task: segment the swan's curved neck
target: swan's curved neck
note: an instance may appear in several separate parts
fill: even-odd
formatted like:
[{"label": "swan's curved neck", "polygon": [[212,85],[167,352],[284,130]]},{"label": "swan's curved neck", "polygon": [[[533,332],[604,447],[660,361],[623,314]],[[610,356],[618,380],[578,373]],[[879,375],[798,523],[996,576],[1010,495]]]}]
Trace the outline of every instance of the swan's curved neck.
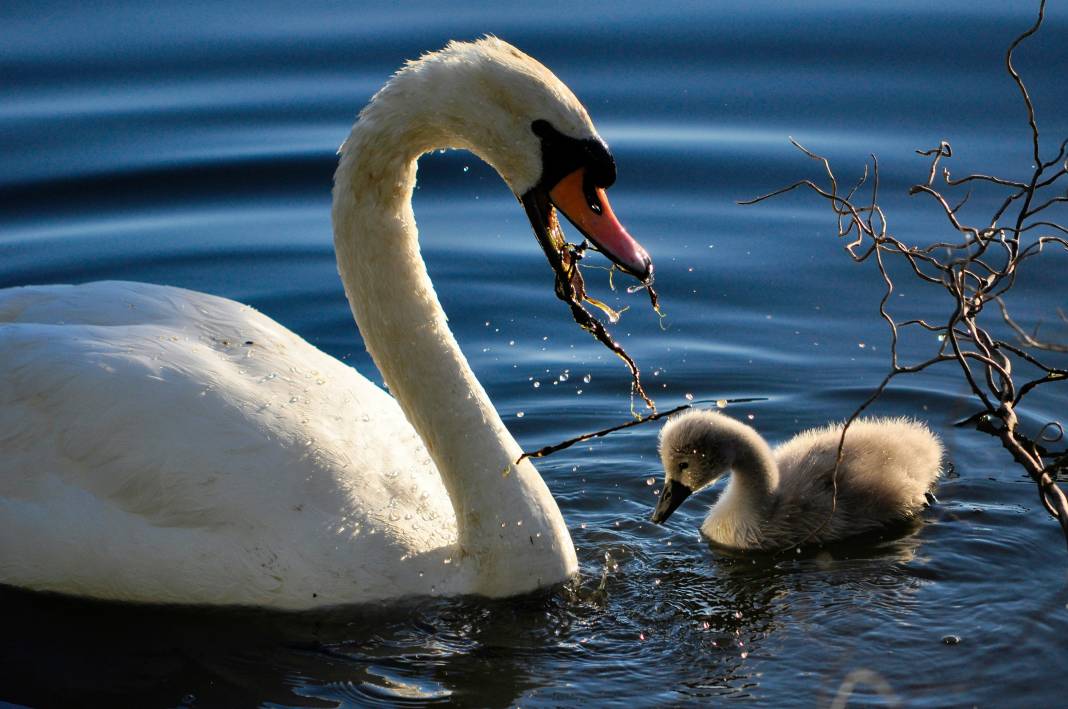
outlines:
[{"label": "swan's curved neck", "polygon": [[504,425],[452,335],[421,256],[411,200],[418,156],[432,149],[452,147],[448,132],[437,127],[432,97],[419,96],[419,105],[386,87],[364,111],[344,146],[335,178],[333,220],[338,267],[350,305],[367,348],[404,413],[423,440],[442,477],[455,510],[462,557],[476,568],[480,592],[495,596],[527,590],[566,579],[576,568],[574,548],[558,507],[531,462],[514,463],[522,451]]}]

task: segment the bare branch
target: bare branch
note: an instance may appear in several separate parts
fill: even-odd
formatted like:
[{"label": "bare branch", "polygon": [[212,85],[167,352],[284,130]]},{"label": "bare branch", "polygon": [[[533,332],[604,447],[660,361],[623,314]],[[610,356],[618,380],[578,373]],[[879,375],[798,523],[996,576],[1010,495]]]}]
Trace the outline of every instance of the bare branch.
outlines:
[{"label": "bare branch", "polygon": [[1024,100],[1027,111],[1029,125],[1031,130],[1034,162],[1040,171],[1042,167],[1039,148],[1039,130],[1037,125],[1034,107],[1029,94],[1022,79],[1013,64],[1013,54],[1016,48],[1026,39],[1036,32],[1043,23],[1046,0],[1040,0],[1039,13],[1033,26],[1015,39],[1007,51],[1005,61],[1007,70],[1018,87]]},{"label": "bare branch", "polygon": [[1009,314],[1003,299],[998,298],[997,302],[1000,308],[1004,322],[1015,332],[1023,345],[1027,347],[1055,352],[1068,352],[1068,344],[1053,343],[1037,340],[1024,330],[1013,320]]},{"label": "bare branch", "polygon": [[[575,444],[603,436],[632,427],[657,420],[694,407],[700,403],[708,403],[712,400],[702,400],[678,406],[667,411],[654,413],[631,420],[624,423],[574,437],[557,444],[549,445],[534,451],[524,451],[515,462],[517,464],[527,458],[540,458],[568,448]],[[715,400],[717,408],[736,403],[745,403],[764,400],[764,397],[747,397],[745,398],[723,399]]]},{"label": "bare branch", "polygon": [[[843,427],[832,481],[837,492],[837,473],[848,428],[887,388],[897,376],[916,373],[936,365],[954,363],[983,411],[967,420],[980,431],[995,436],[1035,483],[1044,509],[1058,521],[1068,544],[1068,499],[1057,483],[1058,475],[1068,468],[1068,451],[1053,454],[1042,444],[1063,438],[1065,429],[1060,421],[1048,421],[1033,440],[1018,428],[1017,409],[1037,388],[1068,381],[1068,370],[1050,366],[1036,355],[1040,352],[1067,353],[1068,342],[1055,342],[1024,330],[1009,314],[1004,298],[1018,282],[1023,264],[1055,250],[1068,250],[1068,228],[1054,221],[1032,218],[1068,201],[1068,193],[1039,196],[1039,191],[1053,186],[1068,173],[1068,139],[1062,141],[1053,160],[1040,161],[1040,138],[1033,102],[1013,62],[1014,51],[1043,24],[1045,7],[1042,0],[1036,23],[1013,41],[1006,54],[1006,69],[1022,95],[1031,136],[1032,172],[1024,179],[974,173],[955,180],[944,163],[954,156],[949,142],[944,140],[935,148],[915,152],[930,159],[924,182],[914,185],[908,194],[926,194],[937,204],[954,236],[922,245],[908,245],[892,234],[878,200],[879,174],[877,157],[844,196],[829,161],[791,139],[792,145],[822,165],[828,186],[806,179],[742,204],[753,204],[804,186],[827,202],[837,219],[839,239],[848,238],[844,246],[851,259],[859,264],[873,257],[884,287],[878,310],[889,331],[891,369],[874,391],[856,408]],[[927,316],[898,320],[890,309],[896,286],[889,267],[890,262],[905,263],[921,285],[937,287],[947,304],[945,322]],[[951,198],[934,185],[940,170],[946,189],[968,189],[977,182],[1012,189],[987,223],[971,224],[961,215],[969,193]],[[932,339],[932,354],[916,363],[903,362],[899,353],[900,331],[907,327],[938,335]],[[1004,323],[1017,337],[1015,344],[995,337],[991,329]],[[830,513],[800,544],[808,541],[827,524],[835,512],[834,504]],[[999,221],[1011,212],[1011,226],[999,226]],[[1068,315],[1058,309],[1059,320],[1068,325]],[[985,306],[994,300],[997,311],[988,311]],[[1051,175],[1045,171],[1060,165]]]}]

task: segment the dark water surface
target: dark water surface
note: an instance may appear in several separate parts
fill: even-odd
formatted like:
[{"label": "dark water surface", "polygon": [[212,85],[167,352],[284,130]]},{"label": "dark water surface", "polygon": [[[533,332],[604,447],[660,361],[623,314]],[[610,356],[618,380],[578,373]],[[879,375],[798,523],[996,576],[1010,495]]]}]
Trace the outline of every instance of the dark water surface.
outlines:
[{"label": "dark water surface", "polygon": [[[896,233],[929,240],[944,220],[931,205],[904,195],[926,166],[911,150],[953,140],[956,168],[1021,177],[1030,166],[1024,110],[1001,65],[1005,46],[1034,19],[1032,2],[948,1],[933,3],[766,2],[524,5],[411,3],[386,9],[350,3],[87,3],[5,2],[0,9],[0,286],[126,278],[189,287],[247,302],[377,380],[349,314],[333,261],[328,203],[335,153],[360,106],[402,61],[455,39],[496,33],[545,62],[585,101],[620,165],[614,209],[656,259],[667,328],[661,331],[642,294],[617,293],[614,302],[634,306],[614,330],[641,364],[662,409],[695,397],[765,396],[768,400],[727,409],[778,442],[800,428],[847,416],[886,371],[887,331],[877,318],[878,274],[843,254],[824,205],[799,196],[752,208],[733,201],[818,172],[786,142],[789,134],[835,160],[844,176],[856,177],[869,151],[881,156],[886,208]],[[855,680],[858,704],[1063,706],[1068,700],[1068,559],[1057,527],[1037,506],[1035,491],[992,440],[948,425],[973,411],[956,372],[950,368],[901,382],[880,401],[878,413],[921,415],[944,436],[953,468],[914,535],[756,561],[710,551],[695,530],[715,492],[680,509],[666,529],[648,523],[656,491],[655,425],[555,454],[539,464],[566,517],[583,563],[581,587],[506,602],[430,599],[395,607],[299,615],[125,607],[1,590],[0,700],[28,705],[193,706],[326,706],[441,701],[490,706],[711,704],[742,699],[774,706],[830,704],[843,682]],[[415,206],[431,276],[474,369],[521,444],[530,449],[628,418],[626,371],[574,325],[552,292],[550,273],[515,200],[493,172],[466,153],[424,157]],[[1051,146],[1068,134],[1068,8],[1056,2],[1040,35],[1019,54]],[[1022,282],[1018,316],[1029,323],[1065,304],[1064,258]],[[1064,390],[1035,397],[1034,420],[1064,413]],[[900,303],[923,310],[931,294],[905,282]],[[590,270],[590,288],[607,293],[607,279]],[[975,194],[978,209],[994,203],[994,194]]]}]

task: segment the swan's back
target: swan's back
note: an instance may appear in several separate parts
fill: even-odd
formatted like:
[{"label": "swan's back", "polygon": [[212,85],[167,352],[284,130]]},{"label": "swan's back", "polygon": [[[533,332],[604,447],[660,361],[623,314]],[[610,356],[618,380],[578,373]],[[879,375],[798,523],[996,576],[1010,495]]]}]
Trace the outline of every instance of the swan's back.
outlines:
[{"label": "swan's back", "polygon": [[806,430],[774,449],[780,475],[779,505],[766,525],[770,536],[781,537],[786,545],[799,530],[797,520],[805,520],[801,529],[816,529],[834,508],[834,515],[810,541],[825,541],[861,533],[911,518],[925,505],[925,496],[940,474],[943,449],[939,439],[921,422],[905,418],[869,418],[855,420],[846,434],[842,460],[836,476],[832,481],[842,428],[841,424]]},{"label": "swan's back", "polygon": [[137,589],[140,600],[297,606],[346,601],[355,586],[371,596],[391,597],[397,584],[419,587],[400,558],[447,548],[456,540],[455,519],[439,477],[418,437],[387,393],[254,309],[222,298],[164,286],[113,282],[0,290],[0,484],[0,579],[23,586],[105,597],[123,597],[118,589]]}]

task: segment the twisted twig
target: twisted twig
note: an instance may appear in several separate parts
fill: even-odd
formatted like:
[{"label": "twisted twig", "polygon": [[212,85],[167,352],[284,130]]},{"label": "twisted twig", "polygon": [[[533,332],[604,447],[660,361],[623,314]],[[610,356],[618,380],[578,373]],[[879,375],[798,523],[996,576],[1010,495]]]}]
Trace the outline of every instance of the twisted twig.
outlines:
[{"label": "twisted twig", "polygon": [[[1044,363],[1034,351],[1068,352],[1068,343],[1051,342],[1028,333],[1010,316],[1005,299],[1018,280],[1020,263],[1041,256],[1044,245],[1068,250],[1068,228],[1052,220],[1033,220],[1039,212],[1049,213],[1068,202],[1065,194],[1039,195],[1048,188],[1063,189],[1061,178],[1068,175],[1068,163],[1060,164],[1068,150],[1068,139],[1064,140],[1052,161],[1040,160],[1040,138],[1034,104],[1013,62],[1014,51],[1043,24],[1045,0],[1041,0],[1036,23],[1012,42],[1006,54],[1005,67],[1022,96],[1031,135],[1032,173],[1023,180],[974,173],[955,180],[941,162],[954,156],[949,141],[917,154],[930,158],[925,181],[910,188],[910,194],[923,194],[934,200],[960,241],[940,241],[924,246],[908,246],[891,233],[878,202],[878,161],[872,156],[871,181],[867,165],[861,178],[847,194],[839,195],[838,182],[827,160],[790,139],[797,149],[822,164],[829,184],[826,188],[811,180],[801,180],[742,204],[752,204],[804,187],[825,200],[837,217],[839,238],[851,237],[845,248],[855,262],[867,261],[872,254],[885,288],[878,311],[891,332],[890,371],[869,397],[848,417],[839,440],[838,457],[832,477],[835,487],[849,425],[900,375],[914,373],[944,362],[955,362],[982,410],[967,421],[981,431],[994,435],[1036,484],[1043,507],[1058,521],[1068,543],[1068,499],[1055,480],[1068,465],[1068,452],[1052,453],[1039,444],[1048,430],[1063,434],[1061,422],[1049,421],[1033,439],[1019,429],[1017,412],[1031,393],[1040,386],[1068,381],[1068,371]],[[885,259],[903,257],[919,281],[939,286],[947,299],[944,325],[931,318],[896,319],[887,307],[895,287]],[[953,205],[942,190],[956,188],[977,181],[1013,190],[990,219],[972,225],[963,213],[968,196]],[[898,351],[900,330],[910,327],[939,335],[933,354],[916,364],[901,363]],[[1006,325],[1018,337],[1015,343],[996,337],[997,328]],[[986,303],[996,301],[1000,317],[983,316]],[[834,512],[834,505],[829,516],[803,543],[825,526]],[[997,224],[1008,213],[1012,227]],[[860,203],[867,184],[871,198]],[[1055,165],[1061,165],[1052,175],[1045,172]]]}]

